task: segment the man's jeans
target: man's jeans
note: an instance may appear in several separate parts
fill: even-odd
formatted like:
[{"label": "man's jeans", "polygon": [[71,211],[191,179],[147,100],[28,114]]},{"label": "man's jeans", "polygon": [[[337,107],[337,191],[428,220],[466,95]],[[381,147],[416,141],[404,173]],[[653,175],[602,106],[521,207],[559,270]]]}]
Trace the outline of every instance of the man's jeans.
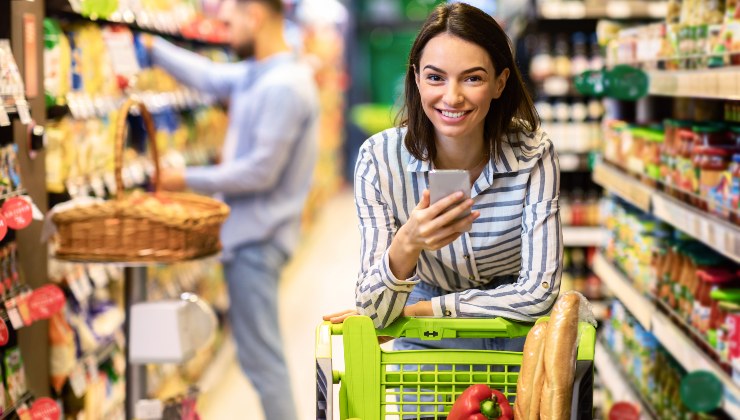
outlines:
[{"label": "man's jeans", "polygon": [[[233,256],[224,263],[224,272],[228,285],[230,303],[229,314],[233,335],[236,341],[240,365],[258,393],[260,397],[266,420],[276,420],[297,419],[296,409],[291,389],[291,383],[283,352],[283,348],[278,319],[278,284],[281,272],[288,259],[287,254],[271,242],[265,242],[241,247],[233,252]],[[249,418],[249,413],[243,413],[245,418]]]}]

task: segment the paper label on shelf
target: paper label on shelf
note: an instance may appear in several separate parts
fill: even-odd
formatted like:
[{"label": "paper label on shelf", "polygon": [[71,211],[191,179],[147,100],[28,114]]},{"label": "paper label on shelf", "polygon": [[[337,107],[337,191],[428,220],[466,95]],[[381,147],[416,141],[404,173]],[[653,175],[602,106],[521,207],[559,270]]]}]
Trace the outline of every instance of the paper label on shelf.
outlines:
[{"label": "paper label on shelf", "polygon": [[73,369],[70,374],[69,379],[70,385],[74,394],[78,398],[82,398],[85,394],[88,385],[84,367],[83,364],[78,363]]},{"label": "paper label on shelf", "polygon": [[83,291],[78,277],[74,276],[70,278],[69,277],[67,282],[71,292],[77,301],[81,303],[85,301],[86,297]]},{"label": "paper label on shelf", "polygon": [[4,127],[12,125],[8,114],[5,108],[1,102],[0,105],[0,127]]},{"label": "paper label on shelf", "polygon": [[18,330],[24,327],[23,321],[21,316],[15,304],[15,299],[9,299],[6,303],[6,310],[13,329]]},{"label": "paper label on shelf", "polygon": [[87,356],[85,360],[85,366],[87,370],[89,378],[93,381],[97,380],[99,373],[98,365],[99,361],[93,356]]},{"label": "paper label on shelf", "polygon": [[59,420],[62,414],[59,405],[53,399],[46,397],[42,397],[35,400],[30,409],[32,420]]},{"label": "paper label on shelf", "polygon": [[103,288],[107,286],[109,282],[108,274],[103,266],[99,264],[90,264],[86,267],[90,278],[94,283],[96,288]]}]

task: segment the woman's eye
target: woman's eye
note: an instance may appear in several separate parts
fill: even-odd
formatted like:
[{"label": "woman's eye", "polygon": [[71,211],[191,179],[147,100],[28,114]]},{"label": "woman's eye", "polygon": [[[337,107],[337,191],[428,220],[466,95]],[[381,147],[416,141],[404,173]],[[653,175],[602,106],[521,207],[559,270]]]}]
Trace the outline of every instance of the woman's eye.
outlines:
[{"label": "woman's eye", "polygon": [[482,81],[482,78],[479,76],[471,76],[467,78],[468,81],[473,82],[478,82]]},{"label": "woman's eye", "polygon": [[427,80],[434,82],[438,82],[443,80],[442,79],[441,76],[435,74],[431,74],[427,76]]}]

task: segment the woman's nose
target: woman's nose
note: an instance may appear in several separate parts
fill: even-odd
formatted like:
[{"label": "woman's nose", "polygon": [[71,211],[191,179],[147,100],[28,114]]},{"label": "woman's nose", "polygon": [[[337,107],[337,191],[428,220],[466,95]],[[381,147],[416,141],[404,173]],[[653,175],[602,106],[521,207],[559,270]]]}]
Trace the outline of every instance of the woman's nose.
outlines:
[{"label": "woman's nose", "polygon": [[462,93],[460,91],[459,86],[455,83],[450,83],[444,95],[443,99],[445,103],[452,106],[461,104],[464,100]]}]

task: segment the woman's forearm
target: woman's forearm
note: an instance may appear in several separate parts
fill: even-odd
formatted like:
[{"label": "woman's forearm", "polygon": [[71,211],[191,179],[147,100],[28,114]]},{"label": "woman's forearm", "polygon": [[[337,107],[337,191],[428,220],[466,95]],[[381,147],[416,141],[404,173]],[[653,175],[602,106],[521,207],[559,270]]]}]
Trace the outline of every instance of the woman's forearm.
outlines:
[{"label": "woman's forearm", "polygon": [[421,251],[411,246],[407,240],[406,234],[403,225],[392,240],[389,250],[389,265],[392,273],[397,279],[402,280],[410,278],[414,276],[417,264]]}]

